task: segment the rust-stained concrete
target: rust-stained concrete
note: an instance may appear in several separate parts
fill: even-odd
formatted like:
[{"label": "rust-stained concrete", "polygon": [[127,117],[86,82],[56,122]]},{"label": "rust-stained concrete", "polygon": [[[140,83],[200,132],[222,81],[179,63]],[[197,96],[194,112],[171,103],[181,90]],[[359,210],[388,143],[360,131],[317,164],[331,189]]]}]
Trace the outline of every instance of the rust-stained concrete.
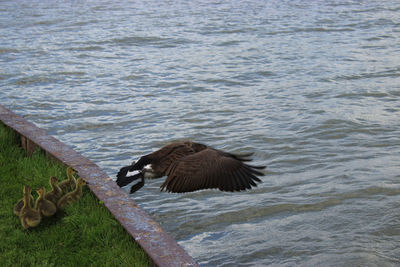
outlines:
[{"label": "rust-stained concrete", "polygon": [[121,189],[116,184],[110,177],[95,164],[72,149],[46,133],[44,130],[37,127],[4,107],[0,104],[0,120],[5,124],[13,129],[21,135],[21,145],[30,155],[37,146],[46,151],[47,155],[54,158],[68,166],[73,166],[77,171],[80,177],[87,181],[90,189],[104,204],[121,224],[146,252],[156,265],[161,266],[199,266],[173,238],[162,230],[158,223],[151,218]]}]

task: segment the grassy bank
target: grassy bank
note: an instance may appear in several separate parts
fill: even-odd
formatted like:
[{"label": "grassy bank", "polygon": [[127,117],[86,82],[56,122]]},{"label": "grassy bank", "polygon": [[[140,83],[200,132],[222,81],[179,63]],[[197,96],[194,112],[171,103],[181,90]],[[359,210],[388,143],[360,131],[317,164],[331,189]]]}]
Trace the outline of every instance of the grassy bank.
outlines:
[{"label": "grassy bank", "polygon": [[[18,217],[13,214],[13,206],[22,197],[23,185],[30,185],[34,190],[40,186],[45,186],[47,190],[51,190],[48,181],[50,176],[56,176],[61,180],[66,179],[66,167],[47,160],[42,152],[37,151],[30,157],[26,157],[25,151],[18,146],[18,137],[0,122],[0,257],[1,266],[136,266],[148,266],[148,257],[132,238],[113,217],[91,192],[85,186],[83,197],[77,202],[67,206],[63,212],[58,212],[55,216],[48,218],[43,218],[41,223],[38,227],[24,230]],[[37,195],[34,191],[32,194],[36,200]]]}]

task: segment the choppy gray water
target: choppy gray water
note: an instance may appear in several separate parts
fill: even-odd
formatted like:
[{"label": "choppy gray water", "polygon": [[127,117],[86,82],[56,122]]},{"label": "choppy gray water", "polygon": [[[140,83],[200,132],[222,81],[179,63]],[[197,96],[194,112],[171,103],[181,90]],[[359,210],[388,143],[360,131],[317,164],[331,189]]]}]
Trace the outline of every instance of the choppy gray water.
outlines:
[{"label": "choppy gray water", "polygon": [[301,265],[348,266],[387,266],[400,265],[400,3],[396,1],[256,1],[177,1],[0,1],[0,103],[32,121],[95,162],[114,178],[119,167],[174,140],[191,139],[233,152],[254,152],[255,164],[267,164],[268,168],[262,184],[255,190],[233,194],[210,190],[184,194],[158,193],[162,180],[150,181],[132,197],[149,213],[203,266]]}]

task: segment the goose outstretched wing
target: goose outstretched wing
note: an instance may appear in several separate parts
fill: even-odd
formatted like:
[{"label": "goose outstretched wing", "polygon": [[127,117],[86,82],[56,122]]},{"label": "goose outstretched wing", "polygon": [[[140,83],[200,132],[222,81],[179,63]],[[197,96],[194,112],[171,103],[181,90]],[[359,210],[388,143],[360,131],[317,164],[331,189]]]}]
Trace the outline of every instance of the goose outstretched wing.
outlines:
[{"label": "goose outstretched wing", "polygon": [[180,160],[170,165],[166,172],[167,178],[161,187],[161,191],[165,190],[169,192],[189,192],[204,189],[210,189],[215,188],[224,191],[239,191],[248,189],[257,186],[256,182],[262,182],[257,176],[262,176],[263,174],[260,170],[266,168],[263,166],[252,166],[243,162],[249,161],[241,157],[210,148],[207,148],[199,152],[182,157]]}]

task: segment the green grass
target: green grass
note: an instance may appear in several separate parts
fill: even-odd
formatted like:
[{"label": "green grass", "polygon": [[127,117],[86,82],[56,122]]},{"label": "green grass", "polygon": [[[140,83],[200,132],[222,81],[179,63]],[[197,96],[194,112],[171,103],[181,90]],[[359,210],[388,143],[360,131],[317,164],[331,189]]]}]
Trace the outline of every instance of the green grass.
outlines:
[{"label": "green grass", "polygon": [[[50,176],[56,176],[61,180],[66,178],[66,166],[48,160],[42,151],[37,151],[30,157],[26,157],[26,153],[18,145],[18,136],[0,122],[0,243],[0,258],[1,266],[149,266],[149,260],[147,256],[134,240],[113,217],[110,213],[85,186],[83,197],[77,202],[67,206],[63,212],[59,211],[55,216],[48,218],[43,218],[41,223],[38,227],[24,230],[18,217],[14,215],[13,210],[14,204],[22,197],[23,185],[29,185],[34,189],[44,185],[48,191],[50,187],[48,181]],[[36,199],[38,193],[34,192],[32,196]]]}]

